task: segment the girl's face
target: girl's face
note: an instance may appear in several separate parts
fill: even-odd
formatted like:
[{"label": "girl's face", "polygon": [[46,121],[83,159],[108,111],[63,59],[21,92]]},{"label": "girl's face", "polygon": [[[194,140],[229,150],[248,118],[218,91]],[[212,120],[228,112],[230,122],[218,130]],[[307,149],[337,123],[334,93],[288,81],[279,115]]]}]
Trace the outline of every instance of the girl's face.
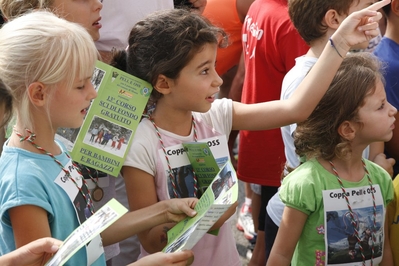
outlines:
[{"label": "girl's face", "polygon": [[215,99],[216,94],[219,92],[219,87],[223,82],[217,73],[215,69],[217,46],[216,44],[205,44],[199,52],[195,54],[191,61],[183,68],[179,74],[179,77],[171,82],[172,86],[170,96],[175,107],[189,111],[206,112],[210,109],[211,105]]},{"label": "girl's face", "polygon": [[58,15],[69,21],[77,23],[83,26],[90,34],[94,41],[98,40],[100,36],[99,31],[102,26],[100,22],[101,19],[100,12],[103,6],[102,4],[102,0],[54,0],[52,7]]},{"label": "girl's face", "polygon": [[49,110],[53,128],[65,127],[74,128],[80,127],[84,119],[90,104],[91,100],[95,98],[97,94],[91,82],[91,76],[81,80],[77,79],[76,78],[72,88],[68,88],[64,85],[60,85],[56,88],[51,100]]},{"label": "girl's face", "polygon": [[398,110],[388,102],[387,103],[385,91],[383,84],[380,79],[377,80],[375,92],[365,98],[365,104],[360,108],[358,113],[360,120],[363,124],[363,126],[355,136],[362,138],[369,143],[377,141],[389,141],[392,136],[394,127],[395,117],[394,117]]}]

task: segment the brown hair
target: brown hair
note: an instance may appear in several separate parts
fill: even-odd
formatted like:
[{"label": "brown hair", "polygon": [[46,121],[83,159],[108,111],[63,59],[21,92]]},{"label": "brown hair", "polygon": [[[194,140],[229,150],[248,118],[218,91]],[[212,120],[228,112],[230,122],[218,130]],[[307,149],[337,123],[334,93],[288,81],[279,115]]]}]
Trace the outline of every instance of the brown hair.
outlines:
[{"label": "brown hair", "polygon": [[[180,72],[194,56],[197,52],[201,50],[205,44],[213,43],[223,47],[227,44],[227,34],[220,28],[213,26],[207,19],[200,15],[184,9],[173,9],[153,13],[144,19],[138,22],[132,29],[129,36],[129,44],[127,52],[121,51],[114,56],[114,60],[111,64],[154,85],[159,75],[162,74],[169,78],[174,79],[178,78]],[[161,95],[156,90],[152,90],[152,101],[155,102]]]},{"label": "brown hair", "polygon": [[343,158],[351,152],[350,142],[339,135],[338,130],[339,126],[345,121],[352,121],[362,124],[358,116],[359,109],[364,105],[366,97],[374,92],[378,80],[384,81],[382,73],[382,66],[379,60],[373,55],[369,53],[357,53],[348,56],[344,59],[331,84],[326,93],[308,119],[298,124],[294,136],[294,142],[296,149],[296,153],[300,156],[306,156],[307,158],[318,157],[329,160],[335,157]]},{"label": "brown hair", "polygon": [[321,37],[326,33],[328,27],[322,23],[325,15],[328,10],[332,9],[336,10],[340,15],[344,14],[348,15],[349,9],[354,1],[361,1],[359,0],[332,0],[288,0],[288,8],[289,14],[294,26],[298,31],[300,35],[305,41],[308,45],[312,41]]}]

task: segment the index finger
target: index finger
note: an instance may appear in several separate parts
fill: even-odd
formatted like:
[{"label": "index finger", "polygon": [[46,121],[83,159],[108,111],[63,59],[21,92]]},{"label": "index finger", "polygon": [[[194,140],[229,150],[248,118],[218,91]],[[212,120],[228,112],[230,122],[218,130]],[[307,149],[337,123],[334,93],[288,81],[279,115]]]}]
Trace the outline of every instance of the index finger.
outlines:
[{"label": "index finger", "polygon": [[391,2],[391,0],[381,0],[383,1],[378,1],[375,3],[364,9],[375,11],[376,11],[385,6]]}]

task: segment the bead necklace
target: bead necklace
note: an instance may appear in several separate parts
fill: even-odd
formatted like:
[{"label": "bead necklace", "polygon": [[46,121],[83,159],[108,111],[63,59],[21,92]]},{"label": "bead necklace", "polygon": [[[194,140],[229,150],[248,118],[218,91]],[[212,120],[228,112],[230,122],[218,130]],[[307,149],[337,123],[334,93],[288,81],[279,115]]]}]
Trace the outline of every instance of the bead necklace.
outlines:
[{"label": "bead necklace", "polygon": [[[329,161],[330,164],[335,175],[336,176],[341,188],[348,208],[350,215],[351,220],[351,224],[353,225],[354,230],[354,234],[357,240],[361,254],[362,258],[362,265],[364,266],[366,265],[365,261],[366,259],[364,254],[363,249],[357,228],[358,228],[358,224],[355,219],[353,210],[352,209],[342,181],[338,174],[338,173],[332,161]],[[371,262],[371,266],[373,265],[374,253],[374,247],[376,239],[375,235],[376,229],[376,206],[374,193],[372,179],[371,181],[370,175],[366,167],[364,160],[362,160],[362,164],[368,179],[369,184],[373,202],[373,226],[372,233]]]},{"label": "bead necklace", "polygon": [[[62,170],[66,175],[75,185],[78,190],[83,197],[92,215],[93,213],[94,215],[94,211],[92,199],[90,194],[85,194],[83,190],[77,183],[75,179],[71,175],[69,170],[65,169],[61,162],[57,159],[56,159],[54,155],[38,145],[34,142],[34,141],[36,137],[35,133],[34,133],[28,129],[24,129],[28,132],[28,136],[24,136],[15,129],[15,126],[13,130],[13,132],[20,138],[20,142],[27,141],[32,144],[35,148],[49,156],[59,165]],[[72,164],[74,168],[78,173],[79,174],[86,189],[89,193],[89,190],[86,182],[80,171],[76,164],[72,162]],[[65,154],[70,160],[70,158],[69,154],[65,152]]]},{"label": "bead necklace", "polygon": [[[174,197],[178,198],[177,190],[176,187],[176,183],[174,179],[174,177],[172,173],[172,169],[170,163],[166,150],[165,146],[158,128],[153,119],[151,116],[147,116],[148,118],[152,123],[154,127],[161,145],[161,147],[164,153],[168,168],[169,176],[172,185]],[[197,197],[198,185],[198,180],[195,172],[193,168],[194,191],[194,194],[193,192],[194,197]],[[197,142],[197,138],[196,125],[193,115],[192,117],[192,125],[194,133],[194,141]]]}]

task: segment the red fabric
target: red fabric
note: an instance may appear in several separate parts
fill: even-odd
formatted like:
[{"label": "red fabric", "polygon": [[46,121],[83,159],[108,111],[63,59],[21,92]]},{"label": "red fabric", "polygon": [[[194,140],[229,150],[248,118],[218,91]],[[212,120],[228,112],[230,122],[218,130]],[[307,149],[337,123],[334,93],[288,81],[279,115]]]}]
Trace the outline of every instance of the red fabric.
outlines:
[{"label": "red fabric", "polygon": [[228,71],[229,69],[238,64],[242,51],[241,34],[242,24],[238,16],[236,5],[236,0],[208,0],[203,15],[211,21],[214,25],[224,29],[229,36],[229,45],[225,48],[219,48],[216,61],[216,70],[219,75],[222,75]]},{"label": "red fabric", "polygon": [[[295,65],[295,58],[306,53],[309,48],[301,38],[289,19],[286,0],[256,0],[250,7],[242,29],[244,53],[246,72],[242,95],[242,103],[256,103],[274,100],[280,99],[282,81],[285,75]],[[280,128],[272,130],[264,131],[240,131],[238,166],[238,177],[245,182],[260,184],[266,186],[280,186],[281,173],[285,162],[284,147],[281,135]]]}]

